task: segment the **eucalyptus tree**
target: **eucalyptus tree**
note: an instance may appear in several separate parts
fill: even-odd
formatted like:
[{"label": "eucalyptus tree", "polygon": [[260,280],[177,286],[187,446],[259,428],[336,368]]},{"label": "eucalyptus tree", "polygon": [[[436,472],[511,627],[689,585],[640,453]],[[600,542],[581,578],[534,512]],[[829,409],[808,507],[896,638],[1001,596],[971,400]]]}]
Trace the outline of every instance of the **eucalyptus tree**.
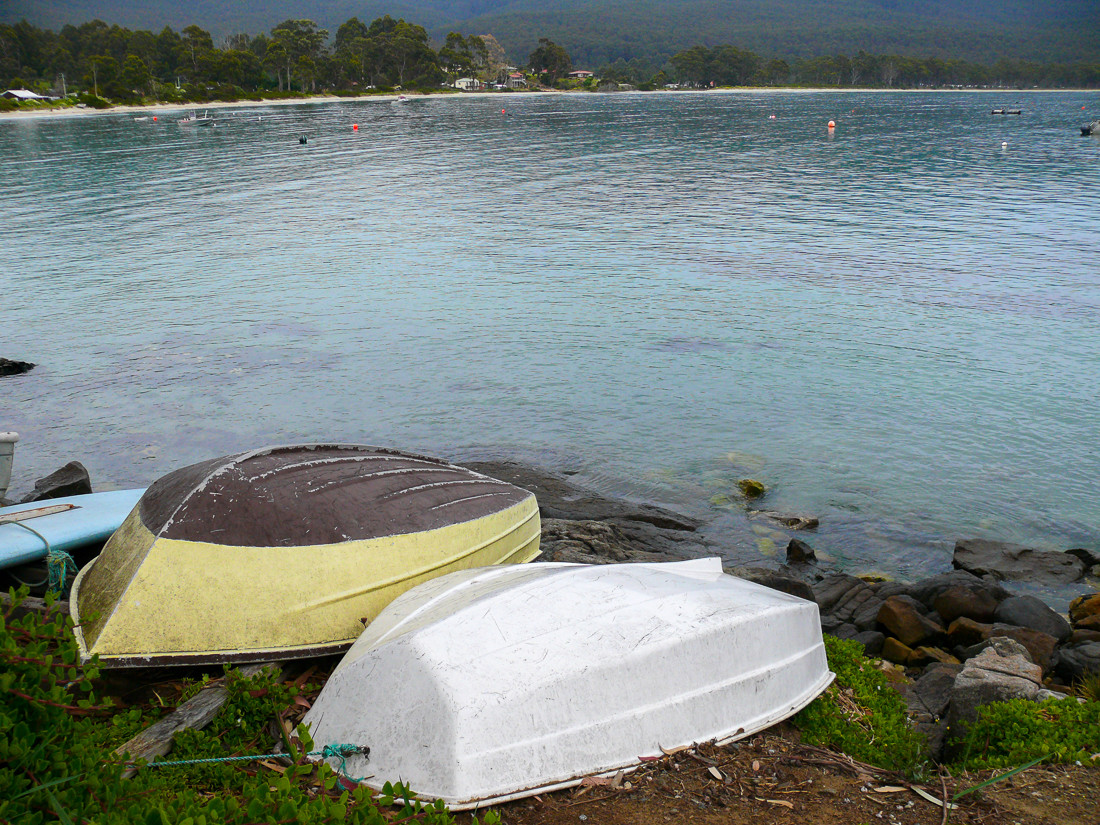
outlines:
[{"label": "eucalyptus tree", "polygon": [[[315,74],[316,63],[323,51],[325,42],[328,37],[328,30],[319,29],[314,21],[305,19],[285,20],[271,30],[272,45],[280,47],[284,53],[288,89],[290,88],[292,66],[297,69],[303,78],[309,77],[311,88],[315,88],[316,79]],[[305,83],[300,83],[303,89]]]}]

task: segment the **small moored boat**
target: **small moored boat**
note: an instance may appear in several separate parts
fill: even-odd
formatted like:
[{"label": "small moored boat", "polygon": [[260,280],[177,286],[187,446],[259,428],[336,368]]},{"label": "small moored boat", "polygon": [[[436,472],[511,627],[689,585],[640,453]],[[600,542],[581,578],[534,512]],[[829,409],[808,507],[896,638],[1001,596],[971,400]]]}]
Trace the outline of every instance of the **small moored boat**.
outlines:
[{"label": "small moored boat", "polygon": [[993,109],[990,114],[997,115],[1022,115],[1022,109],[1008,109],[1002,108],[1000,109]]},{"label": "small moored boat", "polygon": [[201,117],[193,110],[188,116],[178,121],[179,125],[184,126],[211,126],[215,124],[214,119],[208,115],[208,111],[204,111],[204,113]]},{"label": "small moored boat", "polygon": [[403,591],[438,575],[471,567],[532,560],[538,553],[540,526],[537,502],[530,492],[440,460],[375,447],[317,444],[267,448],[199,463],[171,473],[152,484],[98,557],[80,571],[69,602],[82,658],[98,654],[103,667],[262,661],[344,651],[360,634],[364,624]]},{"label": "small moored boat", "polygon": [[1100,135],[1100,120],[1096,120],[1088,124],[1081,126],[1082,136]]},{"label": "small moored boat", "polygon": [[399,777],[421,799],[441,799],[456,811],[578,784],[584,776],[629,768],[668,749],[711,740],[727,742],[755,733],[799,711],[831,683],[816,604],[724,574],[718,558],[673,563],[588,565],[542,563],[457,572],[423,584],[399,597],[369,625],[338,666],[303,720],[317,744],[346,743],[370,747],[370,756],[351,756],[341,770],[370,784]]}]

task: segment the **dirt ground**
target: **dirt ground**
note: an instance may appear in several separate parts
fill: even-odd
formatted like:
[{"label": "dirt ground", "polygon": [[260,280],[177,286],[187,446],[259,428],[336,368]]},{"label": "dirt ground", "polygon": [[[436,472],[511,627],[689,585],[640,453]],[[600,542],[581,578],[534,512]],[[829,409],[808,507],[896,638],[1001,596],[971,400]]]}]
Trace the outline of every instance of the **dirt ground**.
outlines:
[{"label": "dirt ground", "polygon": [[[807,825],[870,825],[887,822],[896,825],[942,825],[946,823],[977,825],[1100,825],[1100,768],[1067,766],[1033,768],[959,799],[958,807],[945,813],[942,806],[921,796],[900,776],[851,761],[848,757],[799,744],[794,729],[782,727],[721,749],[708,744],[669,755],[618,777],[589,780],[575,788],[498,806],[505,825],[634,825],[671,822],[698,825]],[[935,776],[917,787],[939,800],[976,785],[997,772],[987,772],[955,778]],[[460,825],[470,825],[469,814],[455,816]]]}]

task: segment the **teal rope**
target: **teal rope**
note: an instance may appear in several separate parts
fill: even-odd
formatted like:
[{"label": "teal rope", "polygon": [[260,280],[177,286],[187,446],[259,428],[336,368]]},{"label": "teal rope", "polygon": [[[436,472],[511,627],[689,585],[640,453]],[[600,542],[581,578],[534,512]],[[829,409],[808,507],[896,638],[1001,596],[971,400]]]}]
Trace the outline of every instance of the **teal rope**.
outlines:
[{"label": "teal rope", "polygon": [[[324,758],[340,758],[338,772],[346,776],[346,757],[361,754],[369,759],[370,747],[345,744],[325,745],[322,750],[309,752],[305,756],[320,756]],[[154,767],[222,763],[245,761],[257,761],[262,759],[288,757],[288,753],[273,753],[269,754],[185,760],[164,761],[147,763],[146,767]],[[357,782],[362,780],[353,780]]]},{"label": "teal rope", "polygon": [[59,593],[65,593],[67,580],[70,572],[75,575],[79,570],[74,559],[66,551],[50,549],[47,554],[47,566],[49,577],[48,588]]},{"label": "teal rope", "polygon": [[70,573],[75,574],[79,571],[74,559],[66,552],[52,548],[47,538],[41,533],[23,522],[10,522],[27,530],[42,540],[45,545],[48,575],[48,589],[60,593],[64,593],[66,582]]}]

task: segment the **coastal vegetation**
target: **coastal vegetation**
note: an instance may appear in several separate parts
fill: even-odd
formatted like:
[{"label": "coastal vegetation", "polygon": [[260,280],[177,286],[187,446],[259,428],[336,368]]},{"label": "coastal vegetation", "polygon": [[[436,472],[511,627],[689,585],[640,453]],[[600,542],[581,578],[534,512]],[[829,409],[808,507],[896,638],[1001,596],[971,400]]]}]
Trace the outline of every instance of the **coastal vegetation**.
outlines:
[{"label": "coastal vegetation", "polygon": [[[125,778],[126,763],[114,750],[212,681],[172,677],[149,685],[100,673],[96,663],[80,666],[68,616],[57,610],[18,614],[27,590],[12,591],[0,619],[0,729],[0,822],[256,823],[341,821],[369,825],[398,822],[446,825],[455,819],[441,804],[400,803],[410,789],[391,783],[378,794],[340,777],[325,763],[305,759],[315,746],[306,732],[299,739],[289,734],[320,687],[319,668],[304,664],[299,675],[262,672],[248,679],[229,667],[222,678],[229,698],[219,715],[203,730],[177,733],[170,764]],[[905,704],[875,660],[864,657],[861,644],[825,636],[829,665],[838,677],[833,686],[792,720],[805,741],[919,781],[932,769],[924,742],[906,721]],[[1038,703],[1019,700],[988,705],[970,728],[950,769],[954,773],[1041,761],[1091,764],[1100,748],[1100,703],[1069,698]],[[480,819],[487,824],[501,821],[491,810]]]},{"label": "coastal vegetation", "polygon": [[[128,29],[96,20],[55,32],[34,27],[25,21],[0,25],[0,88],[25,88],[45,96],[98,106],[114,103],[198,102],[325,94],[354,95],[399,88],[429,90],[452,87],[460,77],[475,80],[477,86],[502,88],[524,68],[523,80],[510,86],[595,90],[722,87],[727,86],[805,86],[843,88],[1046,87],[1100,87],[1100,63],[1040,63],[1003,58],[991,65],[949,59],[860,52],[803,58],[767,57],[734,45],[696,46],[669,55],[617,60],[598,68],[594,77],[570,78],[567,73],[576,65],[565,46],[543,37],[520,67],[509,65],[505,50],[494,36],[449,32],[436,49],[425,27],[386,15],[367,24],[354,17],[341,24],[333,36],[310,19],[289,19],[258,35],[235,34],[216,44],[212,34],[193,24],[177,32],[166,26],[158,32]],[[7,100],[5,109],[21,105]]]}]

